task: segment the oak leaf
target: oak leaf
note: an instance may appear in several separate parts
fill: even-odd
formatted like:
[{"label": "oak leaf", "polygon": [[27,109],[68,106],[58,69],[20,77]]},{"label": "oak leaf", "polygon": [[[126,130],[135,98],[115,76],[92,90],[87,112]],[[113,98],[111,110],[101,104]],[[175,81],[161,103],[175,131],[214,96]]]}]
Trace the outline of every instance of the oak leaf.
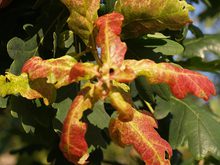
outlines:
[{"label": "oak leaf", "polygon": [[97,12],[99,8],[100,0],[61,0],[67,7],[68,8],[70,12],[70,16],[68,19],[68,24],[71,30],[73,30],[73,32],[81,37],[81,39],[86,43],[84,44],[88,44],[91,33],[92,34],[94,26],[93,25],[93,24],[98,17],[98,16]]},{"label": "oak leaf", "polygon": [[213,83],[205,76],[199,73],[190,70],[184,69],[179,66],[173,64],[165,63],[160,63],[156,64],[154,61],[148,60],[142,60],[138,61],[134,60],[125,60],[123,64],[124,65],[131,69],[135,72],[136,76],[145,76],[149,81],[149,82],[153,84],[166,83],[170,86],[171,90],[174,95],[175,96],[180,99],[184,98],[188,93],[191,93],[200,98],[203,98],[204,100],[208,100],[211,95],[215,95],[215,88]]},{"label": "oak leaf", "polygon": [[85,135],[87,128],[87,124],[81,121],[80,121],[83,115],[83,112],[88,109],[92,107],[92,101],[89,94],[90,89],[91,88],[87,87],[83,89],[82,89],[80,93],[77,95],[72,104],[69,110],[63,125],[63,128],[60,143],[60,148],[67,159],[75,164],[85,164],[86,160],[89,156],[87,143],[85,139]]},{"label": "oak leaf", "polygon": [[156,32],[167,29],[173,30],[177,30],[181,28],[188,23],[192,22],[189,17],[188,14],[190,10],[193,10],[193,7],[184,0],[129,0],[117,0],[115,7],[115,11],[120,13],[124,15],[125,19],[123,25],[126,36],[133,37],[137,37],[143,34]]},{"label": "oak leaf", "polygon": [[112,119],[110,123],[109,130],[111,138],[122,147],[130,145],[133,145],[134,147],[141,156],[145,163],[152,165],[169,165],[170,163],[169,159],[165,159],[165,153],[167,152],[170,158],[172,155],[172,150],[170,146],[166,141],[162,139],[158,133],[156,132],[155,128],[157,128],[157,124],[154,118],[147,114],[144,114],[137,111],[134,111],[134,117],[132,121],[128,122],[122,122],[121,120],[117,119]]},{"label": "oak leaf", "polygon": [[69,76],[71,69],[73,66],[77,61],[73,58],[70,56],[67,55],[62,57],[54,59],[44,60],[42,58],[35,56],[37,57],[33,57],[27,61],[24,65],[22,69],[22,72],[27,73],[30,79],[32,80],[40,78],[47,78],[47,83],[49,83],[54,84],[56,88],[61,88],[59,87],[67,85],[71,83],[69,80]]}]

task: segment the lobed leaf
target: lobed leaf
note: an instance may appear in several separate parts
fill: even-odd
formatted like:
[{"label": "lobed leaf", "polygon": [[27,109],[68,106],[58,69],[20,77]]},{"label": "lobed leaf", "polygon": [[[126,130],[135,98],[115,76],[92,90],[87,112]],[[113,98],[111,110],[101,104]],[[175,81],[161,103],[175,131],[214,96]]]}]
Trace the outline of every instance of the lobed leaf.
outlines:
[{"label": "lobed leaf", "polygon": [[125,60],[123,64],[124,65],[131,68],[135,72],[136,76],[145,76],[149,81],[149,82],[153,84],[166,83],[170,86],[172,92],[176,97],[181,99],[185,97],[188,93],[191,93],[200,98],[203,98],[204,100],[208,100],[210,96],[211,95],[215,95],[215,88],[213,83],[205,76],[199,73],[185,69],[182,68],[173,64],[165,63],[160,63],[156,64],[156,63],[150,60],[142,60],[138,61],[134,60]]},{"label": "lobed leaf", "polygon": [[70,17],[68,19],[69,28],[73,30],[75,34],[79,35],[81,39],[86,43],[84,44],[88,44],[90,36],[91,35],[93,31],[94,25],[93,25],[95,21],[98,17],[97,10],[98,12],[100,1],[98,0],[61,0],[67,7],[69,9],[70,13]]},{"label": "lobed leaf", "polygon": [[188,142],[188,146],[190,151],[195,159],[199,160],[211,155],[215,157],[220,158],[220,135],[219,126],[220,126],[219,122],[215,119],[213,114],[212,114],[203,107],[200,107],[194,103],[196,102],[191,99],[180,100],[173,97],[167,102],[158,98],[158,105],[155,112],[160,111],[166,111],[171,112],[172,116],[173,116],[171,121],[170,128],[169,137],[169,141],[171,145],[174,149],[179,147],[186,141]]},{"label": "lobed leaf", "polygon": [[19,94],[24,97],[28,99],[42,98],[42,95],[38,92],[32,89],[29,84],[28,75],[25,73],[24,73],[19,76],[14,75],[10,73],[6,73],[6,75],[4,76],[0,75],[0,95],[1,97],[5,97],[7,95],[17,95]]},{"label": "lobed leaf", "polygon": [[96,39],[97,46],[101,48],[101,58],[103,63],[107,63],[110,67],[120,66],[124,58],[127,48],[125,43],[120,40],[121,27],[123,19],[123,17],[121,14],[117,13],[110,13],[112,14],[107,14],[101,17],[96,21],[96,25],[99,31],[99,32]]},{"label": "lobed leaf", "polygon": [[154,118],[147,114],[144,114],[137,111],[134,111],[134,117],[132,121],[128,122],[122,122],[121,120],[117,119],[113,119],[111,120],[109,130],[111,138],[121,146],[123,147],[129,145],[133,145],[134,147],[141,156],[145,163],[152,165],[169,165],[170,163],[169,159],[165,158],[165,155],[166,151],[169,155],[169,158],[172,156],[172,150],[168,143],[160,137],[160,135],[156,132],[155,128],[157,128],[157,124]]},{"label": "lobed leaf", "polygon": [[25,41],[17,37],[12,38],[7,44],[7,51],[10,57],[14,60],[10,67],[10,72],[16,75],[19,75],[21,72],[22,67],[27,60],[34,56],[35,56],[39,55],[38,51],[39,47],[38,42],[38,38],[41,38],[42,37],[40,31],[39,33],[35,35],[31,38],[29,40]]},{"label": "lobed leaf", "polygon": [[115,11],[123,14],[125,18],[124,25],[124,29],[123,29],[126,35],[126,36],[133,37],[137,37],[143,34],[147,33],[151,33],[167,29],[173,30],[177,30],[179,29],[188,23],[189,23],[193,22],[189,19],[188,13],[190,9],[191,10],[194,8],[190,5],[184,0],[152,0],[117,0],[115,7]]},{"label": "lobed leaf", "polygon": [[40,78],[47,78],[47,83],[49,83],[54,84],[56,88],[59,88],[63,86],[67,85],[71,83],[69,79],[69,75],[72,67],[76,62],[76,60],[70,56],[67,55],[56,59],[42,60],[42,58],[38,57],[33,57],[27,61],[24,65],[21,71],[27,73],[30,79],[32,80]]},{"label": "lobed leaf", "polygon": [[87,124],[81,121],[80,121],[83,115],[83,112],[88,109],[92,107],[92,102],[89,96],[90,87],[85,87],[87,88],[82,89],[80,93],[76,96],[69,110],[65,120],[64,122],[63,129],[61,137],[60,145],[59,145],[61,150],[66,158],[71,162],[75,164],[85,164],[87,159],[89,155],[88,151],[88,147],[87,143],[85,139],[85,135],[87,128]]}]

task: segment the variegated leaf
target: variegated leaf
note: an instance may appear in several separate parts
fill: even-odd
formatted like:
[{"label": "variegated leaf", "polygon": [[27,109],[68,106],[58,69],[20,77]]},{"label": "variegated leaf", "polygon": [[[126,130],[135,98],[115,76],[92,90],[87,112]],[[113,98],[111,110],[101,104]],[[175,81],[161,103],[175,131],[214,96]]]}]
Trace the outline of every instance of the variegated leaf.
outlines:
[{"label": "variegated leaf", "polygon": [[22,69],[22,72],[24,72],[28,74],[30,79],[33,80],[39,78],[47,78],[47,83],[49,83],[54,84],[56,88],[59,88],[66,85],[70,84],[69,76],[71,69],[77,62],[75,59],[70,56],[67,55],[56,59],[42,60],[42,58],[38,57],[33,57],[27,61],[24,65]]},{"label": "variegated leaf", "polygon": [[120,40],[121,27],[123,19],[122,15],[118,13],[110,13],[112,14],[107,14],[99,18],[96,22],[96,26],[97,26],[99,31],[96,40],[97,46],[101,48],[101,58],[103,63],[108,64],[109,67],[114,68],[121,65],[121,64],[124,59],[125,54],[127,49],[126,44]]},{"label": "variegated leaf", "polygon": [[72,29],[74,32],[75,33],[81,37],[81,39],[86,43],[84,44],[88,44],[90,36],[91,35],[93,31],[94,25],[93,25],[98,16],[97,12],[99,8],[100,0],[61,0],[67,7],[69,9],[70,13],[70,17],[68,18],[68,22],[70,29]]},{"label": "variegated leaf", "polygon": [[75,164],[85,164],[87,159],[89,156],[87,143],[85,139],[85,132],[86,134],[87,127],[86,123],[80,121],[83,115],[83,112],[88,109],[92,107],[92,102],[89,95],[90,87],[85,87],[87,88],[82,89],[80,93],[77,95],[72,104],[69,110],[65,120],[64,122],[63,129],[61,137],[60,145],[59,145],[61,150],[66,158],[71,162]]},{"label": "variegated leaf", "polygon": [[119,12],[123,14],[125,18],[124,25],[124,29],[123,29],[128,37],[137,37],[140,35],[147,33],[151,33],[167,29],[173,30],[177,30],[179,29],[188,23],[189,23],[193,22],[189,19],[188,12],[194,8],[190,5],[184,0],[117,0],[115,8],[115,11]]},{"label": "variegated leaf", "polygon": [[[144,114],[139,112],[135,110],[133,120],[129,122],[122,122],[121,120],[117,119],[113,119],[111,120],[109,130],[111,138],[122,147],[130,145],[133,145],[136,150],[140,155],[145,162],[146,164],[153,165],[169,165],[170,163],[169,159],[172,155],[172,150],[170,146],[166,141],[162,139],[158,133],[156,132],[155,128],[157,128],[157,124],[154,118],[147,114]],[[165,157],[166,153],[167,152],[169,156],[167,160]]]},{"label": "variegated leaf", "polygon": [[181,99],[185,97],[188,93],[191,93],[200,98],[203,98],[204,100],[208,100],[210,96],[211,95],[215,95],[215,88],[213,83],[205,76],[199,73],[190,70],[184,69],[179,66],[173,64],[165,63],[160,63],[156,64],[156,63],[150,60],[142,60],[138,61],[134,60],[125,60],[123,64],[131,69],[135,72],[136,76],[146,76],[150,83],[154,84],[163,83],[167,83],[170,87],[172,92],[176,97]]}]

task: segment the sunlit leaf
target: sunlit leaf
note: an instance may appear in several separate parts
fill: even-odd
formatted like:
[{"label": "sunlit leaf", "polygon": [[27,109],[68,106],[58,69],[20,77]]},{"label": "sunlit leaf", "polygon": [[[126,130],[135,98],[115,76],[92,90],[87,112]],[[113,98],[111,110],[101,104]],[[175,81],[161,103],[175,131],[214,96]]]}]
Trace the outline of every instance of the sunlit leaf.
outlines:
[{"label": "sunlit leaf", "polygon": [[85,87],[78,95],[77,95],[72,104],[65,119],[63,127],[62,136],[61,134],[60,148],[67,159],[73,163],[77,164],[84,164],[89,155],[88,151],[87,153],[88,147],[87,143],[85,139],[85,135],[87,128],[87,124],[81,121],[80,121],[83,115],[83,112],[92,107],[92,102],[89,95],[90,88]]},{"label": "sunlit leaf", "polygon": [[120,65],[124,59],[125,51],[126,53],[127,48],[125,43],[121,42],[120,37],[122,21],[123,21],[123,17],[121,14],[117,13],[110,13],[112,14],[108,14],[101,17],[96,21],[96,26],[98,27],[99,31],[99,32],[96,39],[97,44],[101,49],[101,56],[102,62],[114,68],[114,65],[119,66],[121,66]]},{"label": "sunlit leaf", "polygon": [[172,40],[168,39],[161,39],[166,42],[165,44],[160,46],[155,46],[157,47],[152,50],[157,53],[162,53],[164,55],[174,55],[181,54],[184,50],[183,46],[176,42]]},{"label": "sunlit leaf", "polygon": [[161,164],[168,165],[170,164],[169,159],[165,158],[165,153],[167,152],[169,156],[169,158],[172,156],[172,150],[168,143],[160,137],[160,135],[156,132],[155,128],[157,128],[157,124],[154,118],[147,114],[144,114],[137,111],[135,111],[133,120],[129,122],[122,122],[121,120],[117,119],[112,119],[110,125],[109,129],[111,138],[122,147],[129,145],[133,145],[136,150],[141,156],[145,163],[152,165],[157,165]]},{"label": "sunlit leaf", "polygon": [[167,83],[170,87],[172,92],[176,97],[181,99],[185,97],[188,93],[191,93],[200,98],[203,98],[204,100],[208,100],[210,96],[211,95],[215,95],[215,88],[213,83],[205,76],[199,73],[185,69],[182,68],[173,64],[165,63],[160,63],[156,64],[156,63],[150,60],[142,60],[138,61],[134,60],[124,60],[124,65],[131,68],[135,72],[137,76],[146,76],[150,83],[154,84],[163,83]]},{"label": "sunlit leaf", "polygon": [[10,73],[6,73],[6,75],[4,76],[0,75],[0,95],[1,97],[5,97],[7,95],[16,95],[20,94],[22,96],[28,99],[42,98],[41,94],[34,90],[30,88],[28,77],[29,76],[25,73],[24,73],[19,76],[14,75]]},{"label": "sunlit leaf", "polygon": [[188,23],[192,22],[189,18],[188,14],[189,10],[193,10],[193,7],[190,5],[184,0],[148,0],[143,1],[137,0],[117,0],[115,8],[115,11],[119,12],[123,14],[125,18],[124,25],[124,31],[127,36],[125,37],[137,37],[140,35],[147,33],[151,33],[167,29],[173,30],[177,30],[179,29]]},{"label": "sunlit leaf", "polygon": [[33,80],[39,78],[47,78],[47,83],[49,83],[54,84],[56,88],[61,88],[59,87],[67,85],[70,83],[69,78],[70,71],[72,67],[76,62],[76,60],[70,56],[67,56],[67,55],[56,59],[42,60],[42,58],[38,57],[33,57],[27,61],[24,65],[21,71],[27,73],[30,79]]},{"label": "sunlit leaf", "polygon": [[201,159],[209,155],[219,158],[220,156],[220,135],[219,126],[220,126],[219,122],[215,120],[213,115],[206,109],[202,107],[197,106],[191,99],[185,100],[180,100],[176,98],[172,97],[172,98],[169,102],[163,101],[165,100],[158,99],[158,105],[162,104],[164,106],[159,106],[156,110],[167,110],[171,113],[173,117],[171,121],[169,137],[169,141],[172,147],[176,148],[182,145],[184,141],[188,141],[188,146],[195,159]]},{"label": "sunlit leaf", "polygon": [[88,44],[90,36],[92,33],[94,27],[93,24],[98,17],[97,11],[99,8],[100,1],[98,0],[82,0],[84,1],[78,0],[61,0],[67,7],[69,9],[70,13],[70,17],[68,18],[68,22],[69,26],[74,32],[76,34],[80,36],[83,41],[87,44]]}]

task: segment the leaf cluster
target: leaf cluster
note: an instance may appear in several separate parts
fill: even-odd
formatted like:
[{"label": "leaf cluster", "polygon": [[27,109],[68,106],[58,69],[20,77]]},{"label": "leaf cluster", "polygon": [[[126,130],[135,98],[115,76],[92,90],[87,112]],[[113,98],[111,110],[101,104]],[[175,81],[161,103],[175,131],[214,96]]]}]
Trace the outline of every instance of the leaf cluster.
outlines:
[{"label": "leaf cluster", "polygon": [[[157,0],[157,4],[152,1],[108,0],[110,1],[86,0],[82,2],[69,0],[29,1],[23,0],[19,2],[14,0],[6,9],[0,9],[0,21],[6,20],[0,29],[1,39],[0,52],[2,57],[1,64],[1,74],[8,73],[0,76],[0,107],[5,114],[0,114],[0,122],[6,122],[9,130],[3,130],[0,139],[6,143],[0,146],[0,151],[4,152],[11,142],[10,137],[20,136],[21,145],[11,153],[20,155],[18,162],[26,160],[27,164],[70,164],[104,164],[190,164],[201,162],[218,164],[220,159],[220,134],[218,130],[219,124],[219,114],[216,110],[215,100],[211,99],[209,103],[205,103],[198,98],[208,100],[215,92],[214,84],[205,76],[189,69],[219,73],[220,34],[210,35],[203,34],[199,28],[193,25],[188,15],[189,11],[194,8],[185,1]],[[217,10],[211,10],[212,5],[218,6],[218,2],[203,0],[210,7],[200,16],[203,20],[206,14],[213,16],[217,14]],[[191,39],[186,39],[186,35],[190,30],[195,37]],[[31,155],[34,160],[29,160],[25,154]],[[36,160],[36,155],[43,157],[41,161]],[[125,147],[123,151],[118,146]],[[210,58],[210,52],[214,60]],[[192,156],[187,159],[187,155]]]}]

